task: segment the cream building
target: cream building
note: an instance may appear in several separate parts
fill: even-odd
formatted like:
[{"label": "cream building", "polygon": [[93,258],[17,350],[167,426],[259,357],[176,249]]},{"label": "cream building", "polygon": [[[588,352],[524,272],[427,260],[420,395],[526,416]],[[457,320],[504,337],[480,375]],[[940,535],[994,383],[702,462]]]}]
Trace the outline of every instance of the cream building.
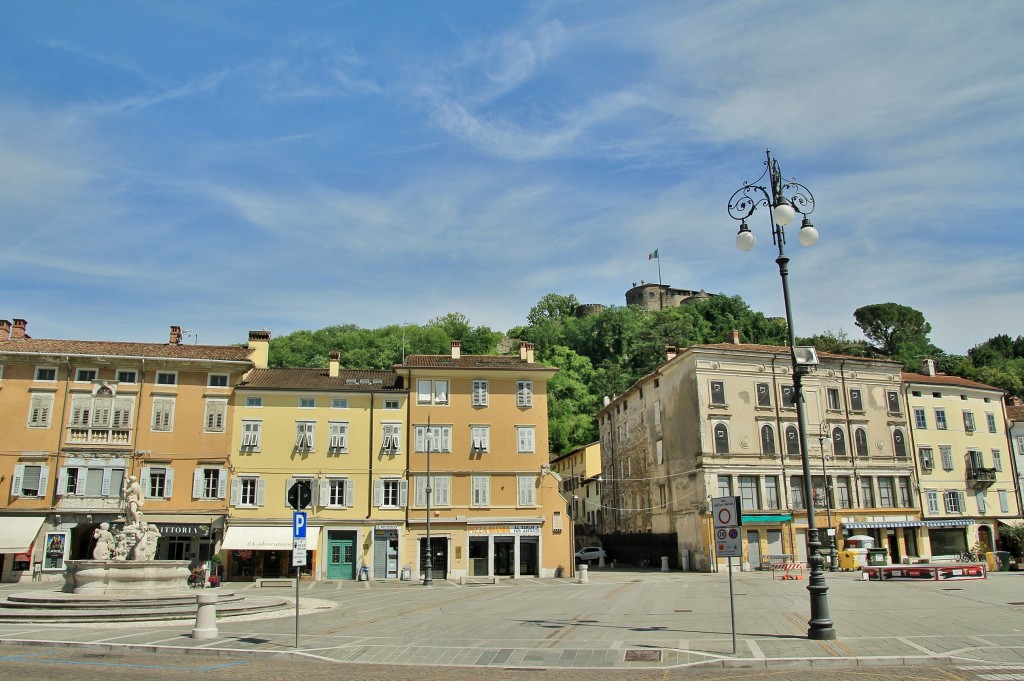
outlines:
[{"label": "cream building", "polygon": [[570,517],[575,527],[576,547],[597,545],[596,535],[600,534],[603,511],[601,504],[602,473],[600,444],[595,442],[573,450],[551,460],[551,469],[557,473],[561,479],[561,487],[562,495],[568,506]]}]

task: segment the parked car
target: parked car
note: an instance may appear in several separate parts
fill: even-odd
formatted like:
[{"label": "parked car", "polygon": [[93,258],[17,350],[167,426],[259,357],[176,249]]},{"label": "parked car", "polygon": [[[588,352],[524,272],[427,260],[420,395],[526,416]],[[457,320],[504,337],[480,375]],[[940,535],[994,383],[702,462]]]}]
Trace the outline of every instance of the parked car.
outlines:
[{"label": "parked car", "polygon": [[595,561],[601,559],[607,559],[607,555],[603,548],[599,547],[586,547],[576,552],[575,556],[577,561],[584,562]]}]

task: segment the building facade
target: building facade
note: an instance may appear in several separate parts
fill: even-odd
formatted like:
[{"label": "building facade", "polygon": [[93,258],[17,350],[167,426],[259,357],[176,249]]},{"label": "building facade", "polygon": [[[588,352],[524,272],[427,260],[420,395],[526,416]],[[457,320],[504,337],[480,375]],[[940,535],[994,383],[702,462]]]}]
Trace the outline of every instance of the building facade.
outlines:
[{"label": "building facade", "polygon": [[183,345],[180,327],[172,326],[167,344],[37,339],[27,336],[25,320],[0,321],[0,429],[7,445],[0,454],[0,480],[7,482],[0,490],[0,553],[3,557],[3,581],[16,581],[32,577],[61,581],[65,560],[92,558],[93,533],[101,523],[123,523],[122,489],[127,479],[136,478],[144,491],[143,519],[161,531],[158,559],[205,561],[216,551],[226,520],[232,387],[252,365],[246,347]]},{"label": "building facade", "polygon": [[1015,474],[1018,506],[1024,515],[1024,402],[1018,397],[1012,396],[1005,399],[1005,410],[1009,432],[1010,447],[1013,452],[1013,463]]},{"label": "building facade", "polygon": [[952,556],[979,543],[989,552],[998,548],[998,528],[1001,523],[1020,520],[1021,510],[1005,415],[1002,390],[962,378],[936,373],[932,362],[926,361],[924,374],[903,373],[904,387],[912,418],[911,437],[920,472],[920,498],[926,525],[926,550],[933,556]]},{"label": "building facade", "polygon": [[715,555],[711,501],[718,496],[741,497],[744,564],[756,569],[771,555],[789,555],[804,562],[809,507],[827,548],[829,532],[841,550],[847,535],[869,533],[896,558],[920,556],[921,514],[914,495],[916,473],[909,447],[905,403],[900,387],[900,366],[893,362],[820,354],[820,365],[802,379],[814,499],[806,500],[789,348],[742,344],[734,331],[729,342],[668,351],[668,361],[599,411],[604,483],[605,532],[676,533],[683,568],[708,572],[726,563]]},{"label": "building facade", "polygon": [[600,444],[595,442],[573,450],[551,460],[551,469],[561,477],[561,492],[568,506],[570,518],[574,525],[577,548],[595,543],[589,539],[594,538],[601,533],[603,510],[601,504],[602,477]]}]

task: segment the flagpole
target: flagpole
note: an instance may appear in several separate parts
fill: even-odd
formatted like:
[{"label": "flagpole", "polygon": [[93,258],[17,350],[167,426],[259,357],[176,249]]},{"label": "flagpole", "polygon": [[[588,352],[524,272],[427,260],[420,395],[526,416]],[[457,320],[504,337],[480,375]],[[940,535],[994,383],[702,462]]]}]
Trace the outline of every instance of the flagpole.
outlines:
[{"label": "flagpole", "polygon": [[662,279],[660,261],[660,249],[656,250],[658,253],[656,260],[658,261],[659,281],[659,289],[660,309],[664,310],[664,293],[662,283]]}]

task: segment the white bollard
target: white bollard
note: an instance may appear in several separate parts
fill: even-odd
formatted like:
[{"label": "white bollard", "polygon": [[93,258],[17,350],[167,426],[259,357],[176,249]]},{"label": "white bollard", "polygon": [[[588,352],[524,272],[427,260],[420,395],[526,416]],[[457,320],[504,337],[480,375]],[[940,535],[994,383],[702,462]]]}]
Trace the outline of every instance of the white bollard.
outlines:
[{"label": "white bollard", "polygon": [[588,584],[589,580],[588,565],[584,563],[578,566],[578,584]]},{"label": "white bollard", "polygon": [[197,595],[197,605],[198,603],[196,622],[192,632],[193,639],[209,639],[216,638],[218,634],[216,619],[216,606],[218,599],[218,594],[215,592],[210,593],[205,591]]},{"label": "white bollard", "polygon": [[669,572],[669,560],[668,556],[661,556],[661,572]]}]

